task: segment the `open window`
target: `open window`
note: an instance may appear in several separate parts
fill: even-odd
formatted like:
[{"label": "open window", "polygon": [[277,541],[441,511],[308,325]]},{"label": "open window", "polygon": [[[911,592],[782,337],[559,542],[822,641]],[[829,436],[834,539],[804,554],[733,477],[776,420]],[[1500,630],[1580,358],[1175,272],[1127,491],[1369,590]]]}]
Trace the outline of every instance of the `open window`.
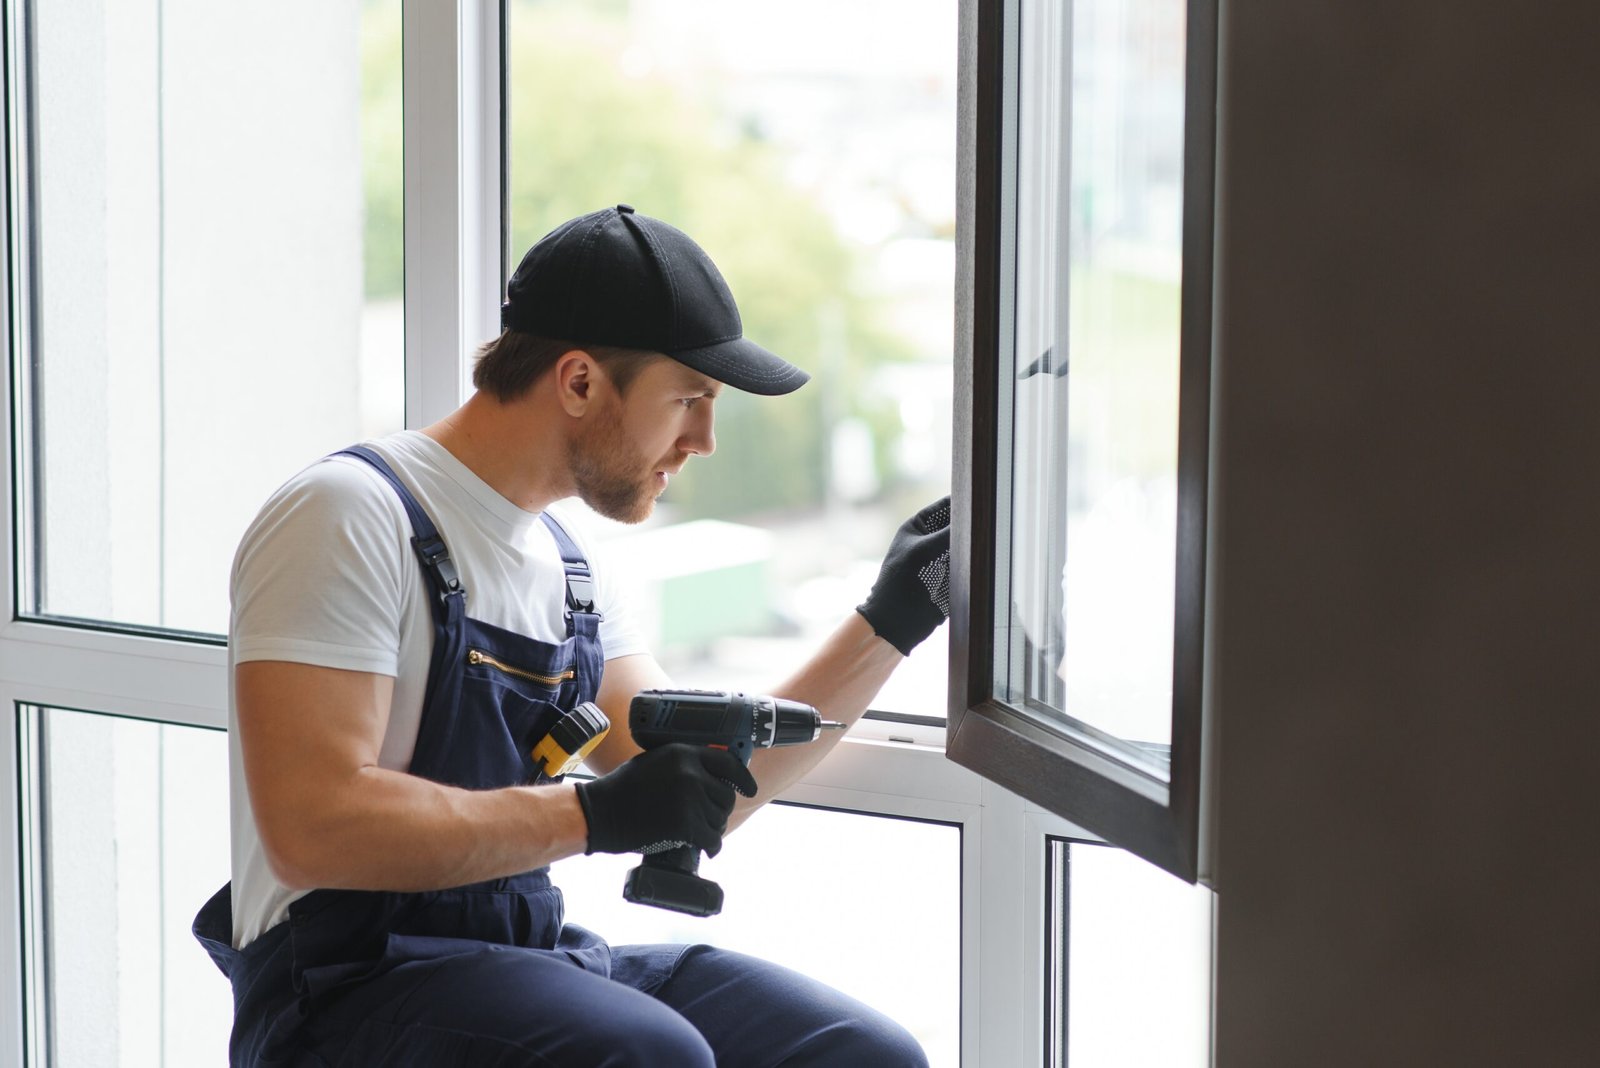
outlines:
[{"label": "open window", "polygon": [[1215,8],[1211,0],[1007,0],[965,5],[963,19],[959,267],[952,668],[948,752],[952,759],[1192,882],[1203,872],[1199,848],[1215,103]]}]

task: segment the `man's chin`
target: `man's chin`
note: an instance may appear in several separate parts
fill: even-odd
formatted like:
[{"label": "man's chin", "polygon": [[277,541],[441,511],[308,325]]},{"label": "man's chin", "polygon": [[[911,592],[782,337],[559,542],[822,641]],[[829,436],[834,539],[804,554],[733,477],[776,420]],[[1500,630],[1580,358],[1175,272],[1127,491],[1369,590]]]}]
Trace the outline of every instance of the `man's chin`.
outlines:
[{"label": "man's chin", "polygon": [[626,524],[635,525],[643,522],[653,514],[656,498],[644,493],[628,501],[604,500],[595,500],[580,494],[581,499],[594,511],[609,519]]}]

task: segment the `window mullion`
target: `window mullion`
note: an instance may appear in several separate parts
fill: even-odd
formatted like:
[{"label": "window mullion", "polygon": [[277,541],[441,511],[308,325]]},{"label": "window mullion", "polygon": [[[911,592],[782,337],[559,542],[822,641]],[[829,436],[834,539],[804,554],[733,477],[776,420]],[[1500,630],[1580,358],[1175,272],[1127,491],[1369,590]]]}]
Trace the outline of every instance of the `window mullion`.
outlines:
[{"label": "window mullion", "polygon": [[3,4],[4,44],[5,161],[0,173],[0,206],[4,211],[6,250],[0,261],[0,324],[4,328],[9,364],[0,386],[8,418],[6,438],[0,444],[0,462],[4,463],[6,498],[11,503],[6,524],[0,534],[5,554],[3,589],[7,620],[15,616],[22,595],[37,592],[24,589],[19,569],[24,558],[18,550],[25,545],[20,491],[27,488],[12,462],[18,429],[29,425],[15,391],[21,390],[29,355],[28,346],[26,287],[30,217],[28,210],[26,181],[19,181],[29,165],[26,116],[26,68],[21,46],[22,17],[19,4]]},{"label": "window mullion", "polygon": [[452,411],[465,395],[469,356],[478,344],[497,333],[501,272],[500,5],[498,0],[465,0],[455,4],[405,2],[403,27],[406,376],[406,426],[417,429]]},{"label": "window mullion", "polygon": [[23,921],[25,900],[36,893],[38,887],[24,883],[23,852],[35,846],[28,828],[28,813],[23,807],[23,798],[31,795],[27,779],[19,779],[25,764],[29,768],[36,766],[29,753],[22,752],[28,736],[19,728],[20,711],[8,686],[0,681],[0,712],[5,726],[0,731],[0,767],[4,768],[7,788],[0,793],[0,861],[0,914],[6,918],[0,929],[0,1061],[25,1065],[29,1030],[37,1035],[38,1027],[30,1028],[24,981],[30,954],[29,936]]},{"label": "window mullion", "polygon": [[981,812],[975,827],[969,823],[963,851],[963,951],[962,974],[964,1017],[962,1064],[1038,1064],[1036,1035],[1025,1031],[1025,1021],[1035,1015],[1038,983],[1022,964],[1030,959],[1028,943],[1039,938],[1043,925],[1030,922],[1034,912],[1029,907],[1040,892],[1028,884],[1033,872],[1026,859],[1034,836],[1024,818],[1021,798],[985,781]]}]

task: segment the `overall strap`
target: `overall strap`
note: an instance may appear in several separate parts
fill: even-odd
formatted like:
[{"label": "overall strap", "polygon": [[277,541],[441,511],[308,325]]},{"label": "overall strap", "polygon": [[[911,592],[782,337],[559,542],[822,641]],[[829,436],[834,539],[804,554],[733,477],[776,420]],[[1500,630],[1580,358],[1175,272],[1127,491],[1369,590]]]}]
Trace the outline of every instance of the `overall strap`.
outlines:
[{"label": "overall strap", "polygon": [[430,518],[388,464],[374,451],[362,445],[356,445],[332,454],[353,456],[372,466],[391,486],[399,496],[414,530],[411,542],[431,587],[436,595],[432,601],[433,613],[438,619],[448,615],[452,599],[459,604],[464,603],[466,591],[444,542]]},{"label": "overall strap", "polygon": [[596,615],[595,609],[594,584],[591,569],[577,544],[549,511],[545,509],[540,516],[555,539],[563,563],[566,579],[569,631],[576,631],[579,622],[575,617],[583,614]]}]

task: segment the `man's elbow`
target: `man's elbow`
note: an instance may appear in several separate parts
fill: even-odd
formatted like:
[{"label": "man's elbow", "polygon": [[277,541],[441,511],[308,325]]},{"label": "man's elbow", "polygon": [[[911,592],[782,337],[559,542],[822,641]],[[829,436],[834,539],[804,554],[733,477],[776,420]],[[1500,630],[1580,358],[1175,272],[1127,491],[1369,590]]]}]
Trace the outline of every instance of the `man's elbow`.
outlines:
[{"label": "man's elbow", "polygon": [[257,828],[265,860],[274,878],[286,888],[296,892],[342,886],[338,864],[342,852],[325,829],[289,818],[261,819],[258,813]]},{"label": "man's elbow", "polygon": [[268,867],[276,881],[288,890],[299,892],[328,887],[328,882],[318,877],[316,866],[303,863],[299,857],[279,850],[264,850]]}]

